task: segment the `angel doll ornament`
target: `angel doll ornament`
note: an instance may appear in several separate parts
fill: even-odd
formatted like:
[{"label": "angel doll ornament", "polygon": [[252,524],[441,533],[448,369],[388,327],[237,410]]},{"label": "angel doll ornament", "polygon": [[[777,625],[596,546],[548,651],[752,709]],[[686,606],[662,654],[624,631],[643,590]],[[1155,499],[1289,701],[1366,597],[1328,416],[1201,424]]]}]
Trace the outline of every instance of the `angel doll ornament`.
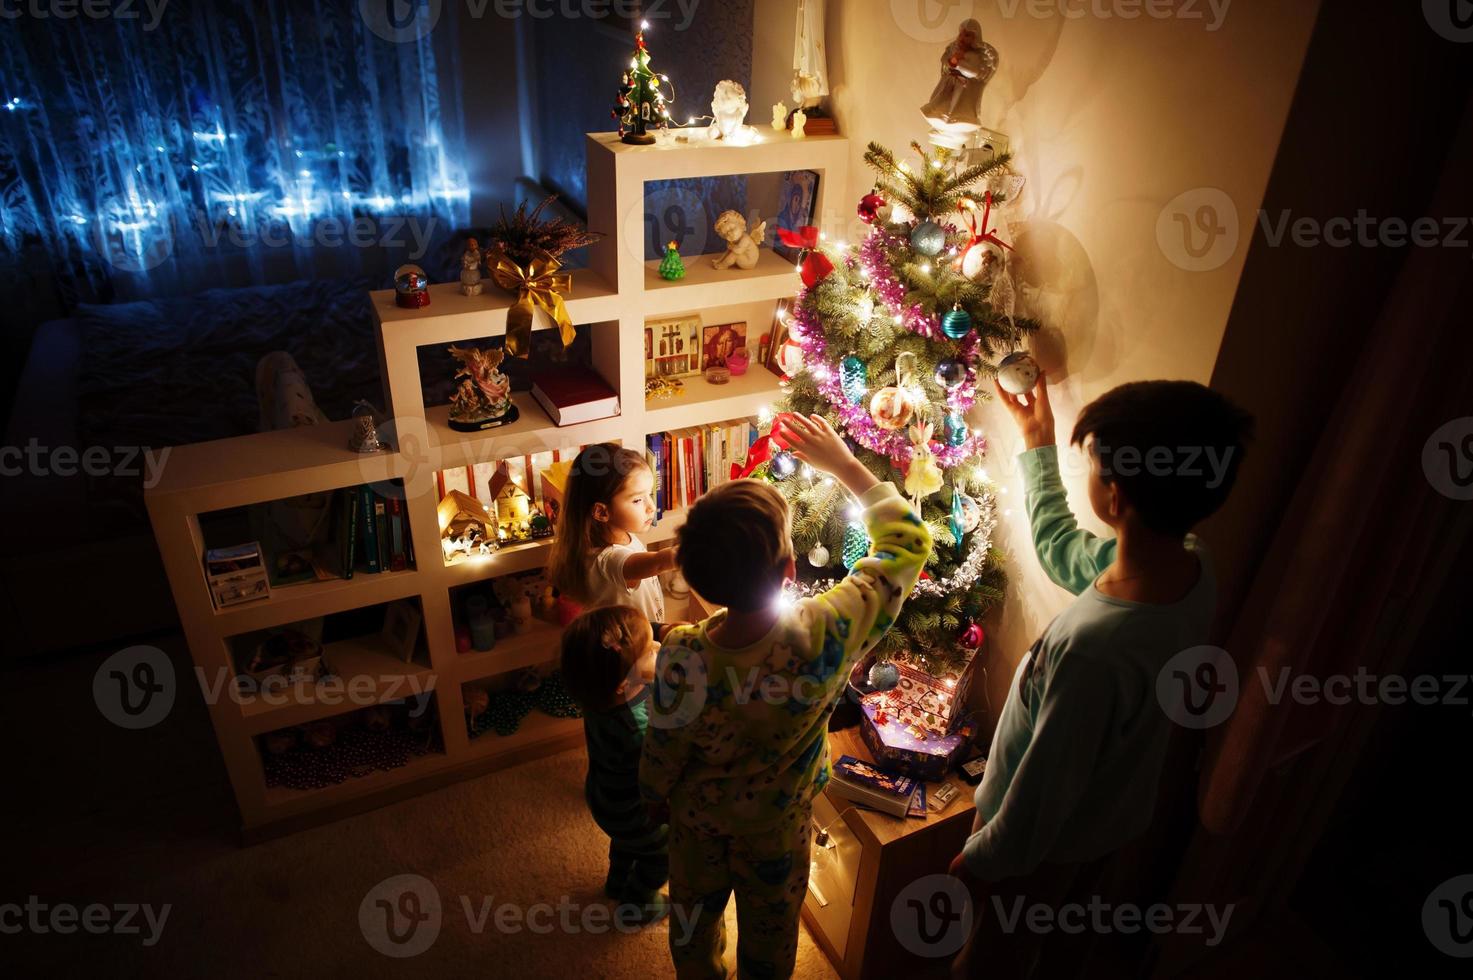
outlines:
[{"label": "angel doll ornament", "polygon": [[969,18],[960,25],[957,38],[949,44],[941,58],[942,75],[927,104],[920,111],[933,128],[931,143],[960,149],[968,136],[980,128],[980,103],[987,84],[995,73],[998,62],[998,51],[982,40],[980,24],[976,19]]}]

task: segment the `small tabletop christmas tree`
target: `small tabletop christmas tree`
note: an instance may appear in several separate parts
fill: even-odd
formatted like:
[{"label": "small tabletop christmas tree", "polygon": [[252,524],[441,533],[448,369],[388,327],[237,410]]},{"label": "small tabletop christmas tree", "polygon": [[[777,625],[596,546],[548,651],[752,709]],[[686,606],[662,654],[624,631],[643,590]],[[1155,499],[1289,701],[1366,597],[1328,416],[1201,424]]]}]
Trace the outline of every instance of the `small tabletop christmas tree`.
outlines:
[{"label": "small tabletop christmas tree", "polygon": [[667,245],[665,254],[658,268],[659,275],[664,279],[674,281],[684,277],[686,270],[678,251],[676,242],[672,240]]},{"label": "small tabletop christmas tree", "polygon": [[636,47],[628,69],[623,73],[620,89],[612,115],[618,121],[620,136],[625,143],[645,145],[655,143],[654,137],[647,130],[652,127],[667,128],[670,120],[667,101],[659,89],[659,83],[669,81],[668,76],[655,74],[649,67],[650,55],[644,41],[644,30],[648,25],[643,22],[635,37]]}]

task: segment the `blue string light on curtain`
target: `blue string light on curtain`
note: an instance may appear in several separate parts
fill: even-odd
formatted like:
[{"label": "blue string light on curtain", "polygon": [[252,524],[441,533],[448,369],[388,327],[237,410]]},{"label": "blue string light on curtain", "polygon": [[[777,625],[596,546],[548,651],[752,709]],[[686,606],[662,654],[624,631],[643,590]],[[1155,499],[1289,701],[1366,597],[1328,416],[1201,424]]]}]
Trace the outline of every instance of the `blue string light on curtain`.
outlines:
[{"label": "blue string light on curtain", "polygon": [[169,4],[150,30],[149,19],[21,19],[0,32],[0,254],[41,248],[69,297],[125,296],[312,275],[380,272],[386,257],[417,258],[431,240],[469,222],[469,197],[462,160],[465,148],[451,27],[396,44],[375,33],[359,15],[359,4],[269,0],[247,4]]}]

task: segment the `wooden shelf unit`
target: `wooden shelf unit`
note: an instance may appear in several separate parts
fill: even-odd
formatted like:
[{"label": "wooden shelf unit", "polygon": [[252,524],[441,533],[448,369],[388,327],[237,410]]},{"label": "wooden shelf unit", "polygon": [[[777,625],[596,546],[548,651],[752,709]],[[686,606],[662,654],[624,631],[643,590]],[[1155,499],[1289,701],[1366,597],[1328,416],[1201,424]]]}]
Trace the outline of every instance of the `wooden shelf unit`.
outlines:
[{"label": "wooden shelf unit", "polygon": [[[455,650],[451,589],[546,564],[548,541],[510,546],[482,559],[446,565],[439,554],[436,471],[609,440],[641,448],[648,433],[754,415],[779,396],[778,378],[756,361],[756,340],[769,328],[777,300],[794,295],[800,283],[794,266],[764,246],[757,269],[715,271],[704,256],[685,258],[689,274],[679,282],[662,281],[644,255],[644,198],[648,181],[808,170],[819,172],[814,223],[841,228],[844,218],[831,204],[845,189],[850,145],[842,136],[816,136],[799,141],[769,133],[750,146],[710,144],[637,147],[606,133],[586,136],[590,228],[606,236],[589,248],[589,268],[575,271],[565,303],[573,323],[590,326],[593,366],[621,396],[621,415],[559,429],[529,395],[517,394],[518,422],[482,433],[461,433],[448,427],[448,406],[424,408],[416,349],[503,335],[513,297],[488,282],[481,296],[462,296],[456,283],[432,285],[430,306],[413,310],[397,307],[391,290],[371,293],[392,452],[362,457],[347,448],[350,420],[175,447],[160,481],[145,493],[148,510],[192,657],[207,676],[234,675],[229,639],[244,633],[399,599],[419,599],[427,664],[406,664],[353,640],[335,643],[339,670],[385,681],[374,689],[388,700],[395,676],[434,692],[443,748],[401,767],[310,792],[267,788],[255,737],[263,732],[358,709],[361,704],[326,705],[313,700],[309,690],[290,705],[269,708],[223,695],[207,706],[237,800],[246,839],[257,839],[371,808],[460,779],[572,747],[581,740],[581,722],[531,713],[514,735],[468,738],[461,706],[461,687],[554,659],[559,630],[540,624],[526,635],[499,639],[493,650],[461,655]],[[412,570],[276,588],[266,600],[216,611],[205,583],[200,514],[342,487],[399,479],[418,562]],[[754,355],[748,373],[720,387],[688,377],[684,396],[644,403],[643,325],[648,318],[674,313],[701,313],[725,307],[750,311],[748,339]],[[669,539],[684,516],[677,510],[647,537],[651,544]],[[765,214],[771,240],[775,214]]]}]

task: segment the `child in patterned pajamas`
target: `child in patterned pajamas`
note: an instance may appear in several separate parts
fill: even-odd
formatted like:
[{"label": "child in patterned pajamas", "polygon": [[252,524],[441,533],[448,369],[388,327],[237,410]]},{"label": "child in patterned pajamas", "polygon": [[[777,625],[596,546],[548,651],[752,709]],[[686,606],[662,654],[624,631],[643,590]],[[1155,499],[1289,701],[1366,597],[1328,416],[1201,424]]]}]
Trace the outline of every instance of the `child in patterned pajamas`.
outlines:
[{"label": "child in patterned pajamas", "polygon": [[931,548],[930,531],[890,483],[881,483],[856,460],[826,421],[813,415],[786,422],[786,437],[796,457],[837,478],[859,499],[872,547],[848,577],[823,594],[785,606],[778,601],[783,582],[795,574],[786,502],[771,486],[751,479],[715,488],[692,507],[677,540],[677,563],[695,592],[726,609],[698,624],[673,628],[660,649],[640,776],[644,797],[655,809],[669,805],[671,900],[692,923],[688,936],[671,932],[672,956],[679,978],[724,977],[724,908],[735,890],[739,928],[737,963],[740,978],[789,977],[795,963],[799,915],[808,880],[811,802],[830,777],[825,727],[852,667],[888,629],[921,574]]}]

